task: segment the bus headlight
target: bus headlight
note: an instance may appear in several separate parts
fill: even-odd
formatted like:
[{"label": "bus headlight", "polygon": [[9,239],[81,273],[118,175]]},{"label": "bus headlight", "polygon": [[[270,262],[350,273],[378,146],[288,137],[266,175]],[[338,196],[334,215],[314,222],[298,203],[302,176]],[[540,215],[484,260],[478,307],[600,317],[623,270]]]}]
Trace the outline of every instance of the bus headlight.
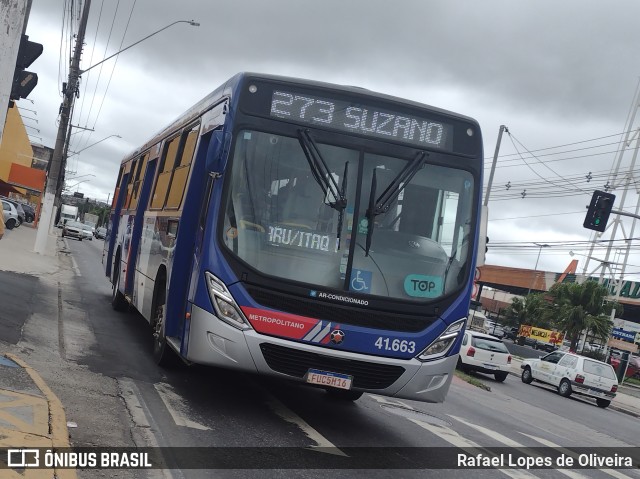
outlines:
[{"label": "bus headlight", "polygon": [[205,272],[205,277],[207,282],[209,294],[212,303],[217,314],[217,317],[232,326],[242,330],[250,329],[249,324],[224,283],[209,272]]},{"label": "bus headlight", "polygon": [[450,325],[443,333],[415,358],[421,361],[427,361],[439,358],[445,355],[449,350],[461,332],[465,324],[466,318],[464,318]]}]

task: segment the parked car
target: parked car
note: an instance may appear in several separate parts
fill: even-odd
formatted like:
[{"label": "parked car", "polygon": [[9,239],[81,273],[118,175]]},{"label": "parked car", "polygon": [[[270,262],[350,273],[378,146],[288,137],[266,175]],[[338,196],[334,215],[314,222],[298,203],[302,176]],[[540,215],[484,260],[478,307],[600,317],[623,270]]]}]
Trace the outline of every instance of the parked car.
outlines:
[{"label": "parked car", "polygon": [[541,350],[549,352],[557,351],[558,347],[554,344],[540,341],[534,338],[527,336],[519,336],[516,340],[517,344],[522,345],[529,346],[537,350]]},{"label": "parked car", "polygon": [[82,223],[74,221],[67,221],[64,225],[62,231],[62,237],[66,237],[66,236],[78,239],[80,241],[82,241],[85,235]]},{"label": "parked car", "polygon": [[521,363],[522,373],[521,380],[528,385],[535,380],[555,386],[561,396],[567,397],[575,393],[596,399],[598,407],[605,408],[609,406],[612,400],[616,395],[618,383],[614,368],[609,364],[569,352],[555,351],[539,359],[526,359]]},{"label": "parked car", "polygon": [[2,199],[3,213],[3,217],[6,229],[10,230],[18,226],[19,226],[20,222],[18,214],[16,209],[14,205],[8,201]]},{"label": "parked car", "polygon": [[515,327],[505,328],[505,334],[504,338],[514,340],[514,342],[517,338],[519,329]]},{"label": "parked car", "polygon": [[25,212],[21,204],[18,202],[9,198],[3,197],[1,199],[10,203],[14,206],[17,212],[18,218],[18,222],[17,226],[20,226],[25,220]]},{"label": "parked car", "polygon": [[463,370],[471,370],[494,375],[496,381],[502,382],[507,378],[511,365],[511,356],[508,350],[502,341],[491,335],[471,330],[466,330],[463,338],[458,363],[459,368]]},{"label": "parked car", "polygon": [[503,327],[496,325],[495,326],[491,328],[488,330],[488,334],[489,334],[500,339],[504,338],[506,333]]},{"label": "parked car", "polygon": [[93,229],[90,225],[82,224],[82,227],[84,235],[84,239],[89,239],[87,240],[92,241],[93,237]]},{"label": "parked car", "polygon": [[542,350],[547,352],[551,352],[555,351],[559,349],[558,346],[552,343],[544,342],[536,340],[534,340],[534,343],[533,348],[537,350]]},{"label": "parked car", "polygon": [[35,210],[31,205],[27,204],[21,204],[22,207],[25,213],[25,222],[28,223],[32,223],[35,219]]},{"label": "parked car", "polygon": [[105,239],[106,237],[106,228],[102,227],[100,227],[96,229],[94,235],[97,239]]},{"label": "parked car", "polygon": [[[629,361],[625,375],[625,377],[633,377],[640,378],[640,357],[630,357]],[[621,356],[611,356],[610,361],[611,366],[617,371],[620,366],[621,362]]]}]

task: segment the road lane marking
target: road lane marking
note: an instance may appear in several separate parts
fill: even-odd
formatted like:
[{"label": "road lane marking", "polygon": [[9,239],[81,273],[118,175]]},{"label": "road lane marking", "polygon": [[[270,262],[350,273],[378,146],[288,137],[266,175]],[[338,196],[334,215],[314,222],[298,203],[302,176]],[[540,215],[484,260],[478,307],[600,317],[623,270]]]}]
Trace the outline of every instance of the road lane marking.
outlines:
[{"label": "road lane marking", "polygon": [[[482,446],[470,440],[459,435],[458,433],[451,429],[440,426],[433,425],[416,419],[409,418],[409,420],[443,440],[458,448],[480,448],[484,449]],[[525,471],[514,469],[499,469],[499,472],[504,474],[514,479],[535,479],[536,476]],[[486,456],[492,456],[488,452]]]},{"label": "road lane marking", "polygon": [[176,393],[175,393],[170,385],[162,383],[156,383],[154,386],[169,413],[177,426],[189,427],[189,428],[201,430],[210,430],[210,428],[201,424],[184,417],[184,412],[186,401]]},{"label": "road lane marking", "polygon": [[[526,450],[528,447],[520,443],[501,434],[479,425],[471,423],[456,416],[450,415],[451,418],[476,430],[502,443],[506,446],[518,449],[522,449]],[[584,479],[587,477],[570,470],[564,469],[557,469],[556,472],[564,475],[572,479]]]},{"label": "road lane marking", "polygon": [[75,275],[81,277],[82,275],[79,268],[75,258],[72,252],[66,239],[67,238],[64,239],[66,248],[67,249],[69,250],[69,257],[71,258],[73,270],[74,270]]},{"label": "road lane marking", "polygon": [[267,396],[267,405],[279,416],[286,421],[298,426],[306,436],[316,443],[316,446],[311,446],[310,449],[330,454],[349,457],[311,426],[303,419],[292,411],[270,393],[266,392]]},{"label": "road lane marking", "polygon": [[[146,446],[155,448],[167,445],[160,428],[155,421],[151,412],[134,381],[129,378],[121,378],[117,379],[118,389],[133,422]],[[162,467],[162,468],[147,472],[151,479],[185,479],[181,470]],[[137,447],[141,447],[140,446],[134,435],[134,442]],[[156,436],[156,435],[160,436],[160,442]],[[162,466],[167,466],[163,462]],[[154,466],[159,467],[155,463]]]},{"label": "road lane marking", "polygon": [[[542,444],[548,447],[552,447],[562,451],[564,455],[570,456],[577,459],[579,455],[572,451],[568,449],[562,447],[546,439],[520,432],[521,434]],[[630,476],[623,474],[618,471],[611,469],[595,469],[601,471],[609,475],[618,479],[630,479]]]}]

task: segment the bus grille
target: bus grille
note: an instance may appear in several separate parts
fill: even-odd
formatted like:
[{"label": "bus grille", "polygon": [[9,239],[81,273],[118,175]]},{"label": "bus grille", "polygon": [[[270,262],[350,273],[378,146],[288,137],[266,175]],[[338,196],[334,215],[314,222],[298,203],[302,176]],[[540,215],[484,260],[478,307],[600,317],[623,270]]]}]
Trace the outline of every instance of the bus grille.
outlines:
[{"label": "bus grille", "polygon": [[260,347],[266,362],[272,370],[302,379],[309,369],[316,369],[331,372],[346,374],[353,376],[353,387],[364,389],[383,389],[391,386],[406,370],[400,366],[379,364],[331,357],[315,353],[265,343],[261,343]]},{"label": "bus grille", "polygon": [[436,316],[427,315],[419,316],[372,310],[334,304],[313,299],[308,299],[280,292],[272,291],[244,284],[248,294],[258,303],[269,308],[303,316],[330,321],[335,323],[403,332],[416,332],[423,331],[436,320]]}]

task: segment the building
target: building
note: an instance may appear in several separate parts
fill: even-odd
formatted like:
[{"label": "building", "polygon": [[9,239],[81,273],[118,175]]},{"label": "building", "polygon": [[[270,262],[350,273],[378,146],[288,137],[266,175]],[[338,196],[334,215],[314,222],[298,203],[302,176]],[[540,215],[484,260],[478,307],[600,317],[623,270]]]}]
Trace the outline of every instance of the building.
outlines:
[{"label": "building", "polygon": [[17,107],[8,109],[2,142],[0,146],[0,195],[11,197],[21,202],[28,203],[36,209],[36,222],[38,218],[46,181],[46,171],[47,165],[51,158],[53,150],[42,145],[32,145],[27,134],[24,124]]}]

